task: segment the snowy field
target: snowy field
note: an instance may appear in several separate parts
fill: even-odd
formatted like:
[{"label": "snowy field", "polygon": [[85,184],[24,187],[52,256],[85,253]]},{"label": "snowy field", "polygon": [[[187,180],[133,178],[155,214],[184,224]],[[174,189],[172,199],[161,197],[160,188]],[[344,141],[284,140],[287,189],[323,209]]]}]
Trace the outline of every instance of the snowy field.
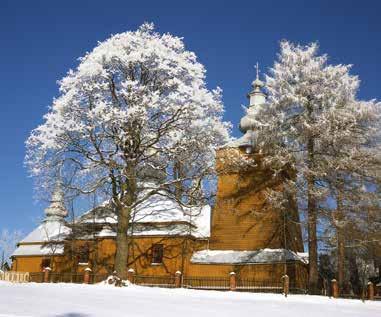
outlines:
[{"label": "snowy field", "polygon": [[201,291],[181,289],[168,289],[150,288],[134,286],[125,288],[118,288],[102,285],[48,284],[12,284],[5,282],[0,282],[0,317],[19,316],[45,316],[68,317],[104,316],[153,317],[161,316],[172,317],[187,317],[191,316],[200,317],[204,316],[215,317],[233,316],[238,317],[244,316],[287,317],[313,317],[317,316],[326,317],[340,317],[345,316],[364,317],[381,316],[381,302],[362,302],[357,300],[331,299],[324,297],[295,295],[291,295],[287,298],[277,294],[263,294]]}]

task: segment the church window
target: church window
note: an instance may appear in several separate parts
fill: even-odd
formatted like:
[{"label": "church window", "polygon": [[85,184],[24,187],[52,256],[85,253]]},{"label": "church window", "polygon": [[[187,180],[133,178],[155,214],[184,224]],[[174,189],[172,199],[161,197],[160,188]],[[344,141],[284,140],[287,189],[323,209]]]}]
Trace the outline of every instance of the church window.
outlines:
[{"label": "church window", "polygon": [[159,264],[163,263],[163,244],[153,244],[152,247],[152,258],[151,263],[154,264]]},{"label": "church window", "polygon": [[79,249],[78,256],[78,263],[81,264],[88,264],[89,260],[89,257],[90,253],[88,245],[84,245]]},{"label": "church window", "polygon": [[51,263],[51,260],[48,258],[44,259],[42,259],[41,264],[41,268],[42,270],[46,268],[46,267],[50,267]]}]

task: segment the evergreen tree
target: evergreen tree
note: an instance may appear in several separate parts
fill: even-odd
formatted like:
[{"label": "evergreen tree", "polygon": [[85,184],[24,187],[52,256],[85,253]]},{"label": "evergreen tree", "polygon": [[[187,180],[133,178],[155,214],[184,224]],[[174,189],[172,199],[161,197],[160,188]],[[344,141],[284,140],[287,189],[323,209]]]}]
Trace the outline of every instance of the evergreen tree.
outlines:
[{"label": "evergreen tree", "polygon": [[[375,101],[364,102],[357,100],[356,94],[359,86],[359,79],[349,74],[351,65],[328,65],[327,56],[318,54],[318,45],[314,43],[302,47],[283,40],[278,58],[266,79],[269,96],[269,104],[262,107],[257,113],[257,120],[262,136],[262,144],[271,155],[268,159],[274,166],[290,164],[298,173],[298,182],[293,182],[303,194],[298,196],[305,198],[307,217],[309,261],[309,288],[311,293],[318,292],[318,240],[317,229],[321,208],[321,202],[333,195],[336,199],[338,218],[345,211],[342,205],[340,179],[348,179],[342,169],[350,172],[358,164],[371,168],[372,164],[368,164],[374,157],[376,151],[371,143],[375,138],[376,133],[375,124],[379,119],[379,104]],[[327,174],[335,176],[335,192],[329,191]],[[370,159],[363,155],[366,145],[373,150]]]}]

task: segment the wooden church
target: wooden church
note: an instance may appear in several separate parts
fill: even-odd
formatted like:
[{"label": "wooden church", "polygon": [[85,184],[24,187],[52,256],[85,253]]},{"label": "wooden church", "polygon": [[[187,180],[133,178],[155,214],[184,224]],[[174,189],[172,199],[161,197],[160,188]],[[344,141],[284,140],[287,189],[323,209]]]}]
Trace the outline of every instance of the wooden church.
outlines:
[{"label": "wooden church", "polygon": [[[138,206],[128,234],[130,238],[128,266],[138,274],[146,276],[174,276],[177,271],[182,272],[183,276],[212,277],[226,277],[231,272],[235,272],[239,279],[252,279],[264,281],[279,280],[286,273],[295,287],[303,288],[308,278],[308,257],[303,251],[303,243],[295,197],[289,194],[287,209],[279,210],[269,202],[267,194],[269,190],[282,193],[286,180],[295,176],[292,170],[285,170],[275,178],[271,169],[263,163],[263,157],[256,141],[257,128],[253,117],[258,107],[266,104],[266,95],[263,91],[264,84],[259,80],[258,76],[252,84],[253,88],[248,96],[250,101],[245,116],[241,119],[240,126],[243,136],[217,149],[216,166],[218,174],[217,195],[215,207],[205,206],[199,210],[185,212],[175,201],[156,194]],[[99,206],[82,215],[71,224],[64,221],[67,214],[63,201],[63,195],[58,185],[53,195],[50,206],[45,210],[45,219],[38,227],[21,241],[12,256],[12,270],[24,272],[40,272],[46,267],[50,267],[53,272],[82,272],[89,267],[94,274],[105,274],[113,272],[116,232],[116,217],[107,204]],[[234,164],[235,161],[244,162],[250,160],[251,164]]]}]

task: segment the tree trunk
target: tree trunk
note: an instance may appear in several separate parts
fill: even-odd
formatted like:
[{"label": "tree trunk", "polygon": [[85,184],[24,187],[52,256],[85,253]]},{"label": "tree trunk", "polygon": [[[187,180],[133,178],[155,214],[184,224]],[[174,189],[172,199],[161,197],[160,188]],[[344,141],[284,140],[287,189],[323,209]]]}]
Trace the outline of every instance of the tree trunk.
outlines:
[{"label": "tree trunk", "polygon": [[127,233],[129,222],[130,212],[130,208],[124,207],[119,211],[118,216],[117,232],[116,241],[116,247],[115,266],[115,270],[118,276],[123,279],[127,279],[127,269],[128,247],[128,238]]},{"label": "tree trunk", "polygon": [[345,279],[344,273],[345,267],[344,268],[345,264],[344,265],[345,259],[345,253],[344,240],[343,229],[339,227],[337,229],[337,240],[338,254],[337,252],[338,259],[337,266],[338,278],[339,292],[342,293],[344,289]]},{"label": "tree trunk", "polygon": [[[118,221],[117,228],[116,247],[115,266],[115,270],[118,276],[123,279],[127,279],[127,271],[129,241],[128,236],[128,231],[132,213],[132,207],[136,199],[137,186],[136,177],[136,171],[134,166],[130,165],[125,168],[124,173],[126,177],[126,181],[123,185],[121,189],[121,194],[122,198],[118,204]],[[118,198],[114,196],[114,199],[118,200]]]},{"label": "tree trunk", "polygon": [[348,253],[348,269],[350,278],[349,279],[351,285],[352,291],[353,289],[354,294],[360,295],[361,291],[361,286],[360,275],[358,269],[358,267],[356,261],[356,255],[355,255],[353,250],[350,249]]},{"label": "tree trunk", "polygon": [[310,137],[307,142],[308,160],[308,167],[309,169],[307,177],[307,196],[308,202],[307,206],[308,210],[308,240],[309,262],[309,290],[310,294],[318,294],[318,264],[317,241],[317,231],[316,224],[317,218],[316,203],[314,195],[315,182],[315,178],[312,173],[314,165],[314,140]]},{"label": "tree trunk", "polygon": [[343,210],[342,193],[343,187],[342,189],[341,179],[338,179],[338,184],[337,207],[337,217],[338,225],[336,226],[337,244],[337,266],[338,280],[339,292],[342,293],[344,288],[345,278],[344,273],[345,267],[345,255],[344,234],[342,225],[343,217]]}]

